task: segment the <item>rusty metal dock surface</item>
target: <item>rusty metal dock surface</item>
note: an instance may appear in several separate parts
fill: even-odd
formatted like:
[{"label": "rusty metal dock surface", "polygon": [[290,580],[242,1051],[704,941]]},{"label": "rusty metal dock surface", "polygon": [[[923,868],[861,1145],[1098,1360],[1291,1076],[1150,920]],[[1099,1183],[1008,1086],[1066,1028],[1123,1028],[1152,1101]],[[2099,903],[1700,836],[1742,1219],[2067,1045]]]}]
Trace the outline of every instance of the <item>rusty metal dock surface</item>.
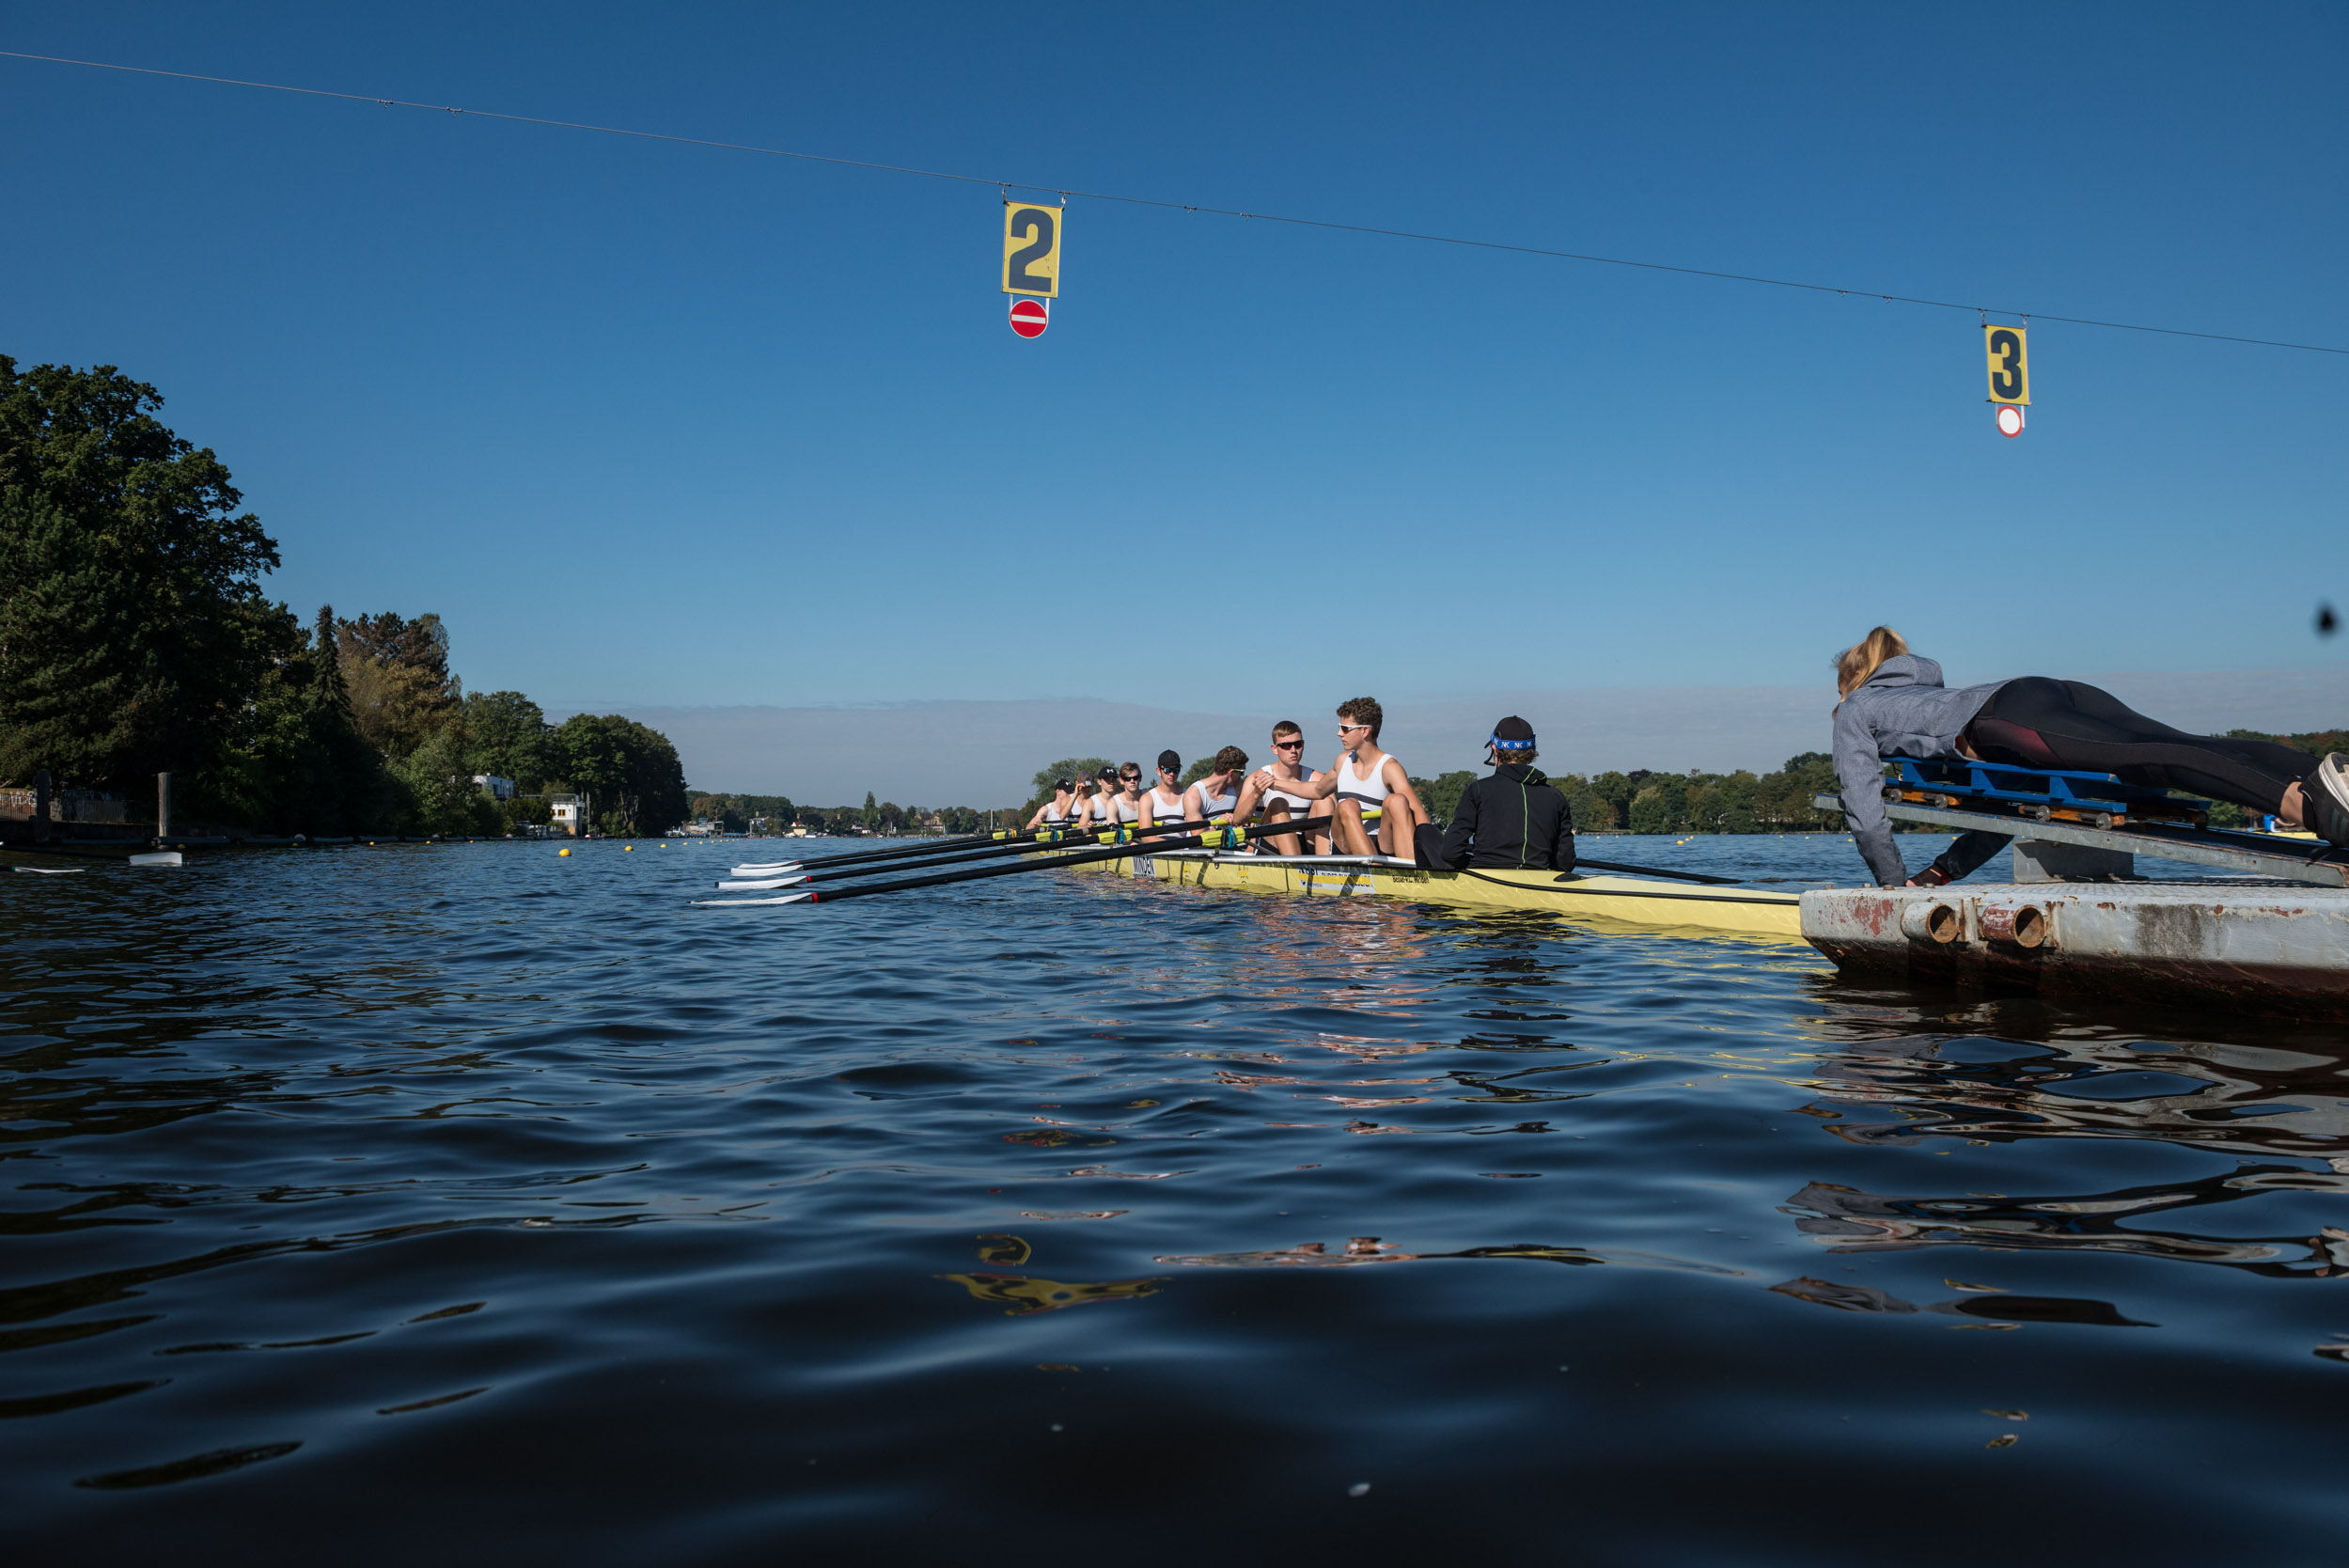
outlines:
[{"label": "rusty metal dock surface", "polygon": [[1802,935],[1840,967],[1928,982],[2166,998],[2253,1011],[2349,1016],[2349,890],[2247,880],[2139,883],[2046,882],[1931,888],[1844,888],[1806,891],[1800,898]]}]

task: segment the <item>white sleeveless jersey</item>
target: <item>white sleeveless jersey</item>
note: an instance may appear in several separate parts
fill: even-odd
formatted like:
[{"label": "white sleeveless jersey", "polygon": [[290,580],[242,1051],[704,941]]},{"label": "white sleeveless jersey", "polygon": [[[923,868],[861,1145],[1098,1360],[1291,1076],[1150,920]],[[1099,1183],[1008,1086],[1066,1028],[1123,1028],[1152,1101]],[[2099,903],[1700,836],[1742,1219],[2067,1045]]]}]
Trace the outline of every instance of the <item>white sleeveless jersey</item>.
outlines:
[{"label": "white sleeveless jersey", "polygon": [[1367,776],[1357,773],[1355,760],[1350,755],[1339,765],[1338,774],[1337,797],[1355,800],[1365,810],[1381,808],[1389,792],[1382,777],[1386,758],[1374,766]]},{"label": "white sleeveless jersey", "polygon": [[[1267,803],[1277,801],[1288,805],[1294,813],[1305,813],[1318,804],[1314,799],[1284,792],[1276,786],[1266,791],[1262,798]],[[1304,767],[1299,767],[1297,782],[1309,782],[1321,776],[1318,771]]]},{"label": "white sleeveless jersey", "polygon": [[1212,793],[1208,782],[1203,778],[1197,786],[1202,816],[1210,819],[1228,815],[1235,809],[1238,802],[1238,785],[1227,786],[1229,792],[1218,794]]},{"label": "white sleeveless jersey", "polygon": [[1151,802],[1153,823],[1182,821],[1185,817],[1182,795],[1178,792],[1171,802],[1154,785],[1149,792]]}]

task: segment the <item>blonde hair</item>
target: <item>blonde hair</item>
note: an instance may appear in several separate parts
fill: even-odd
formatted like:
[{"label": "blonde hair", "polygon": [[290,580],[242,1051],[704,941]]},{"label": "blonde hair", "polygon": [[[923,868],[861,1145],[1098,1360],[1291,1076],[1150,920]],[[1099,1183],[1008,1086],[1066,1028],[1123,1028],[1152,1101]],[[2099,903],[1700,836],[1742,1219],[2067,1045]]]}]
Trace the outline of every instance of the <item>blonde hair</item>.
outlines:
[{"label": "blonde hair", "polygon": [[1867,682],[1888,658],[1908,653],[1909,647],[1900,634],[1887,627],[1880,625],[1871,630],[1860,642],[1836,655],[1832,661],[1838,676],[1839,698],[1847,698]]}]

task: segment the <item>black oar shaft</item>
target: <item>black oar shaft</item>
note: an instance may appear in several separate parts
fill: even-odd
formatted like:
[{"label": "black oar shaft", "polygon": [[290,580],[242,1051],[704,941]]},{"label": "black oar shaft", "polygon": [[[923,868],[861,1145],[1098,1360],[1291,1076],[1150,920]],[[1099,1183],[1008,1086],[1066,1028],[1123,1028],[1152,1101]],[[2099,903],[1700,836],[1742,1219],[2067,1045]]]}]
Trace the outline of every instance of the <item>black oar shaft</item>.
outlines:
[{"label": "black oar shaft", "polygon": [[[900,891],[1129,857],[1135,855],[1197,847],[1218,832],[1236,832],[1245,839],[1263,836],[1261,826],[1229,830],[1195,831],[1188,836],[1153,843],[1130,843],[1058,854],[1022,860],[1008,865],[959,870],[885,883],[854,884],[836,888],[810,890],[806,902],[821,902],[865,895]],[[1284,831],[1309,831],[1326,824],[1330,818],[1283,824]]]},{"label": "black oar shaft", "polygon": [[[827,869],[883,860],[927,859],[940,855],[986,850],[1000,853],[1027,853],[1039,846],[1074,840],[1094,840],[1098,833],[1118,830],[1107,827],[1079,831],[1072,827],[1005,831],[983,835],[972,835],[827,856],[804,862],[804,867]],[[1155,834],[1199,827],[1200,823],[1187,823],[1157,826],[1146,831]]]},{"label": "black oar shaft", "polygon": [[[880,868],[852,856],[825,857],[806,862],[797,875],[800,880],[822,881],[921,867],[930,867],[967,861],[1048,853],[1064,844],[1073,848],[1089,848],[1103,844],[1109,830],[1100,833],[1056,832],[1012,842],[937,851]],[[1152,827],[1147,830],[1127,829],[1127,842],[1149,842],[1167,834],[1202,831],[1208,824],[1194,823]]]}]

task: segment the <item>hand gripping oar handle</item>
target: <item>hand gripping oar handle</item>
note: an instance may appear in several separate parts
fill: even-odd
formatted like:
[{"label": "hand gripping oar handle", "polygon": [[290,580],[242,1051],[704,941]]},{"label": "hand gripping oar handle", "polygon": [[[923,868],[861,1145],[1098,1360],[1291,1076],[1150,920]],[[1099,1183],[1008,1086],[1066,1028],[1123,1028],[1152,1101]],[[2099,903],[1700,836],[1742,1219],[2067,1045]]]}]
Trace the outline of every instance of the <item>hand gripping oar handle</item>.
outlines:
[{"label": "hand gripping oar handle", "polygon": [[[1020,860],[1009,865],[974,868],[882,883],[853,884],[841,887],[785,895],[772,902],[830,902],[871,894],[887,893],[1128,857],[1136,854],[1195,848],[1238,848],[1257,838],[1276,836],[1263,826],[1234,826],[1209,829],[1143,846],[1131,842],[1100,849],[1078,851]],[[1323,818],[1276,824],[1280,832],[1309,831],[1328,824],[1333,819]]]},{"label": "hand gripping oar handle", "polygon": [[1745,879],[1707,874],[1670,870],[1631,864],[1583,858],[1577,855],[1576,869],[1583,867],[1712,885],[1737,885]]}]

